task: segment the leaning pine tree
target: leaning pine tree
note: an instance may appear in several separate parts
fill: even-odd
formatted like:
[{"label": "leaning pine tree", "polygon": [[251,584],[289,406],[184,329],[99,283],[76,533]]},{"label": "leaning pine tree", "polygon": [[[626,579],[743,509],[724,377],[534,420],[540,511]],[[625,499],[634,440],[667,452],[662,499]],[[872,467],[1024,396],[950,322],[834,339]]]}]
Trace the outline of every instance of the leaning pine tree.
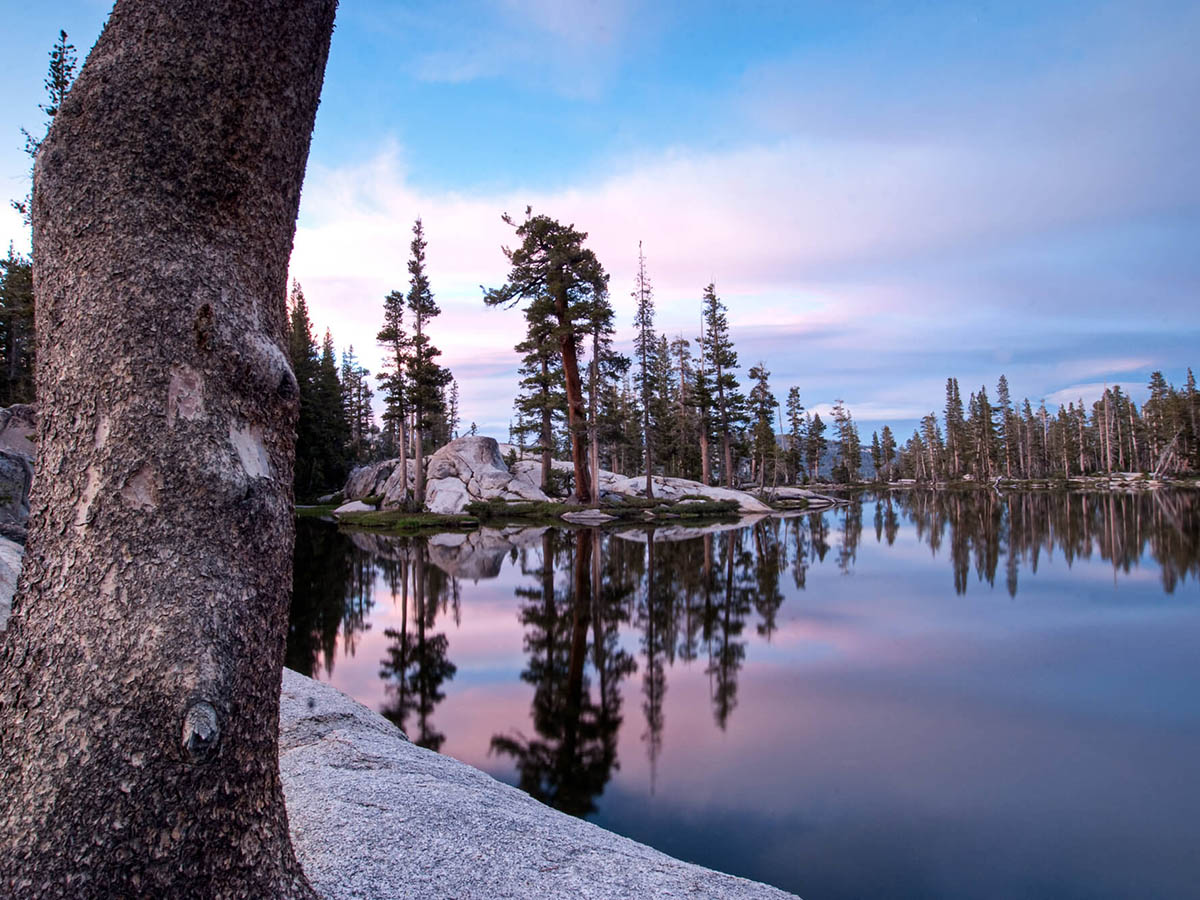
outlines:
[{"label": "leaning pine tree", "polygon": [[287,626],[293,531],[292,474],[298,387],[286,354],[286,276],[301,185],[335,12],[335,0],[259,0],[251,10],[240,0],[120,0],[38,151],[32,207],[38,335],[39,463],[27,550],[0,662],[0,891],[5,898],[165,897],[286,898],[315,896],[292,853],[277,758],[280,677]]},{"label": "leaning pine tree", "polygon": [[502,219],[514,228],[522,243],[515,249],[503,248],[511,267],[506,283],[497,289],[485,289],[484,300],[488,306],[510,306],[523,301],[531,303],[545,299],[544,309],[554,342],[558,345],[563,372],[574,475],[574,495],[577,502],[588,503],[594,498],[585,448],[587,423],[578,360],[579,347],[594,318],[594,305],[607,295],[608,277],[593,252],[582,245],[587,235],[544,215],[534,216],[527,206],[525,220],[518,225],[507,213]]}]

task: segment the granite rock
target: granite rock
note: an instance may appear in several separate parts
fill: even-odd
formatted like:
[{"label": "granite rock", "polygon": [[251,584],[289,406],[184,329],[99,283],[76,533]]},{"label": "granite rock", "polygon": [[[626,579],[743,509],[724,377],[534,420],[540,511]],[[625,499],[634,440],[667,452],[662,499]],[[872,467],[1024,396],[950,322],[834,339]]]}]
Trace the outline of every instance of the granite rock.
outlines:
[{"label": "granite rock", "polygon": [[419,897],[425,900],[495,900],[525,898],[544,900],[652,900],[656,898],[702,897],[711,900],[783,900],[793,896],[768,886],[686,863],[553,809],[467,765],[416,746],[388,721],[332,688],[285,669],[281,697],[280,765],[294,849],[311,882],[324,900],[395,900]]}]

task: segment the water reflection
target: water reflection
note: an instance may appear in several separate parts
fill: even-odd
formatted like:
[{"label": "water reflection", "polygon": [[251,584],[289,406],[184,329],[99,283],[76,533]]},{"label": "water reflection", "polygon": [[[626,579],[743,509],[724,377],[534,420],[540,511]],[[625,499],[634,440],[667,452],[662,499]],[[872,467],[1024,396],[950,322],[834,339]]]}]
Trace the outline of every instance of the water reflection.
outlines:
[{"label": "water reflection", "polygon": [[[446,696],[441,686],[456,675],[456,666],[448,660],[449,639],[445,633],[433,633],[439,612],[452,607],[457,620],[459,609],[459,594],[456,581],[434,566],[429,565],[427,544],[423,540],[392,541],[384,553],[377,554],[392,597],[400,597],[400,627],[383,631],[389,642],[379,673],[385,684],[387,699],[381,710],[382,714],[406,732],[415,743],[432,750],[440,750],[446,736],[432,727],[431,718],[435,708]],[[408,719],[416,713],[416,731],[409,730]],[[409,614],[411,584],[412,615]]]},{"label": "water reflection", "polygon": [[[1053,816],[1070,805],[1035,811],[1063,780],[1050,762],[1064,752],[1061,722],[1084,711],[1094,722],[1160,714],[1188,723],[1179,734],[1200,733],[1195,704],[1176,682],[1192,631],[1167,654],[1161,684],[1152,674],[1160,648],[1133,638],[1135,620],[1122,622],[1128,645],[1113,654],[1090,619],[1054,620],[1056,646],[1035,616],[1101,597],[1148,608],[1200,577],[1200,496],[1185,492],[1121,495],[896,492],[824,512],[712,528],[486,530],[425,540],[342,533],[320,522],[299,521],[288,666],[328,679],[378,708],[419,744],[442,750],[515,782],[534,797],[710,865],[770,881],[813,896],[879,892],[921,895],[924,882],[877,884],[830,868],[825,883],[817,869],[828,855],[860,857],[867,834],[891,833],[876,801],[937,770],[930,793],[960,769],[975,779],[1013,780],[1004,802],[1042,815],[1053,843]],[[816,845],[809,816],[817,815],[798,800],[776,812],[781,834],[804,849],[805,882],[797,879],[799,852],[768,853],[707,836],[678,817],[638,832],[655,797],[679,800],[680,759],[704,752],[702,766],[718,766],[720,742],[758,743],[757,731],[779,729],[786,744],[760,762],[775,775],[739,759],[716,768],[704,787],[724,817],[755,780],[777,781],[780,794],[809,779],[811,797],[833,819],[862,812],[827,844]],[[900,816],[927,816],[928,843],[964,841],[964,857],[997,826],[967,790],[922,812],[910,797]],[[980,734],[1019,735],[1027,753],[1044,752],[1045,785],[1028,776],[1036,767],[1017,752],[976,773]],[[1130,753],[1109,753],[1116,768],[1076,775],[1081,781],[1127,778]],[[1065,704],[1059,714],[1015,724],[1013,710]],[[1137,746],[1165,746],[1161,725],[1137,745],[1136,732],[1108,738]],[[983,607],[946,602],[964,594],[1003,601]],[[886,848],[891,863],[937,850]],[[977,644],[995,622],[1006,644]],[[1022,589],[1032,600],[998,621]],[[855,790],[870,782],[872,799],[855,808]],[[671,835],[692,834],[691,844],[673,845]],[[810,663],[832,656],[841,668]],[[972,720],[969,734],[951,723]]]},{"label": "water reflection", "polygon": [[936,554],[948,538],[956,593],[966,593],[972,569],[979,580],[993,586],[1001,560],[1005,561],[1005,586],[1011,596],[1017,594],[1019,572],[1023,567],[1036,576],[1041,555],[1060,551],[1069,567],[1076,559],[1097,557],[1111,564],[1115,572],[1127,574],[1147,555],[1158,565],[1164,591],[1170,594],[1181,580],[1200,572],[1200,504],[1194,492],[1157,491],[1147,494],[1099,494],[1039,492],[1000,494],[987,491],[951,492],[916,492],[890,494],[876,506],[876,535],[886,532],[891,545],[898,527],[885,525],[895,505],[916,528],[916,533]]},{"label": "water reflection", "polygon": [[[514,759],[520,787],[539,800],[571,814],[585,816],[595,811],[595,798],[603,791],[616,764],[616,737],[622,721],[620,681],[636,669],[635,660],[619,646],[619,626],[627,620],[626,589],[618,580],[602,578],[598,533],[585,531],[561,535],[549,529],[543,533],[539,565],[531,570],[524,565],[521,571],[531,577],[533,584],[515,591],[522,600],[520,615],[528,661],[520,679],[534,686],[531,715],[536,738],[516,733],[497,733],[491,738],[490,751]],[[556,587],[560,538],[566,545],[564,555],[569,576],[562,587]]]},{"label": "water reflection", "polygon": [[343,654],[353,655],[358,634],[368,628],[367,617],[373,604],[371,589],[371,575],[379,560],[372,552],[356,546],[350,538],[334,529],[306,520],[299,520],[295,544],[294,586],[285,659],[286,667],[315,678],[323,670],[326,677],[333,674],[339,633],[343,640]]}]

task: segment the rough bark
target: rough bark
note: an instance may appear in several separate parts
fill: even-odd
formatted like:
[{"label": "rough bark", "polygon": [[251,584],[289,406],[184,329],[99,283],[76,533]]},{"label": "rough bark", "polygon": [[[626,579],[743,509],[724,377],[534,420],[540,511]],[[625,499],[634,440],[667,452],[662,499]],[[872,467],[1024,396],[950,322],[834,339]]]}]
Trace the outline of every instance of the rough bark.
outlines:
[{"label": "rough bark", "polygon": [[120,0],[36,157],[33,217],[38,338],[39,460],[27,553],[0,664],[0,894],[7,897],[312,897],[312,892],[292,853],[277,765],[278,701],[291,578],[293,444],[299,392],[286,355],[286,268],[336,3],[329,0]]},{"label": "rough bark", "polygon": [[552,470],[552,446],[553,442],[552,423],[552,414],[548,402],[546,386],[548,382],[549,362],[544,355],[541,360],[542,380],[541,431],[541,460],[540,487],[543,492],[549,494],[550,484],[550,474]]},{"label": "rough bark", "polygon": [[407,418],[407,412],[399,419],[399,449],[400,469],[403,474],[403,479],[401,495],[402,499],[401,506],[406,509],[410,508],[408,480],[408,468],[407,443],[408,439]]},{"label": "rough bark", "polygon": [[[413,505],[416,511],[424,510],[425,505],[426,481],[423,445],[423,433],[420,425],[423,411],[418,407],[414,429],[414,498]],[[404,475],[407,479],[407,471]]]},{"label": "rough bark", "polygon": [[[574,499],[581,503],[590,503],[592,499],[591,479],[588,469],[584,435],[586,427],[581,382],[574,339],[571,335],[564,334],[559,341],[563,368],[574,477]],[[560,322],[566,320],[565,301],[558,305]]]}]

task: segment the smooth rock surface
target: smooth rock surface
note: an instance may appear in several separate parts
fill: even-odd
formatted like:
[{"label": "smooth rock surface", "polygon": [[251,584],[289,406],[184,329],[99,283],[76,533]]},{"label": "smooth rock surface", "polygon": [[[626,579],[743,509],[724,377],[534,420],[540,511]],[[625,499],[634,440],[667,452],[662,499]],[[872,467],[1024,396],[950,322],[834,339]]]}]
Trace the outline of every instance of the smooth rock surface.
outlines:
[{"label": "smooth rock surface", "polygon": [[358,500],[354,500],[343,504],[334,510],[331,514],[336,517],[347,513],[366,512],[372,512],[377,511],[375,507]]},{"label": "smooth rock surface", "polygon": [[669,525],[646,530],[639,529],[618,531],[614,532],[614,538],[643,544],[648,543],[652,535],[654,543],[665,543],[695,539],[707,535],[737,530],[751,526],[767,517],[767,514],[749,514],[740,517],[736,522],[711,524],[698,526],[676,525]]},{"label": "smooth rock surface", "polygon": [[555,810],[469,766],[412,744],[388,721],[330,687],[284,669],[281,702],[280,766],[295,852],[316,890],[327,900],[414,898],[468,900],[600,898],[611,900],[654,898],[710,898],[714,900],[780,900],[794,896],[770,887],[689,864]]},{"label": "smooth rock surface", "polygon": [[399,459],[391,459],[358,467],[351,471],[343,492],[344,496],[347,500],[354,500],[382,493],[385,484],[399,464]]},{"label": "smooth rock surface", "polygon": [[26,404],[14,404],[8,408],[0,408],[0,449],[21,455],[32,461],[36,455],[33,441],[36,435],[36,417],[34,405]]},{"label": "smooth rock surface", "polygon": [[29,494],[34,474],[35,445],[33,441],[36,431],[35,408],[27,404],[15,404],[6,408],[0,408],[0,526],[13,526],[23,530],[27,523],[29,515]]},{"label": "smooth rock surface", "polygon": [[28,522],[29,512],[29,494],[34,474],[32,460],[24,455],[8,450],[0,449],[0,523],[23,526]]},{"label": "smooth rock surface", "polygon": [[609,515],[598,509],[587,509],[574,512],[570,512],[560,515],[563,520],[577,524],[602,524],[606,522],[613,521],[617,517]]},{"label": "smooth rock surface", "polygon": [[4,629],[11,613],[13,597],[15,593],[17,581],[21,568],[24,550],[21,544],[5,538],[0,538],[0,630]]},{"label": "smooth rock surface", "polygon": [[467,503],[477,500],[503,499],[512,501],[533,500],[544,501],[550,499],[522,475],[511,472],[499,452],[499,446],[493,438],[476,435],[467,435],[450,442],[436,451],[429,459],[426,472],[426,507],[432,513],[455,514],[462,512]]}]

